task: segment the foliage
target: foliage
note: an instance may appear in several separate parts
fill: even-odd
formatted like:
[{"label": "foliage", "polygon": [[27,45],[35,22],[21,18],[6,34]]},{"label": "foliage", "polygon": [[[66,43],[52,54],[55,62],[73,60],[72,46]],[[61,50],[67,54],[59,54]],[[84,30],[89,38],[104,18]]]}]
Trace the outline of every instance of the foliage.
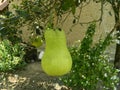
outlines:
[{"label": "foliage", "polygon": [[2,40],[4,41],[0,41],[0,71],[4,72],[9,71],[11,71],[21,67],[23,67],[24,64],[25,66],[24,57],[23,59],[25,52],[24,54],[24,50],[23,46],[18,43],[14,44],[14,45],[8,40]]},{"label": "foliage", "polygon": [[[59,22],[64,23],[62,22],[61,21],[62,15],[69,12],[73,14],[74,15],[76,11],[76,8],[86,1],[86,0],[53,0],[22,0],[20,5],[13,5],[14,9],[13,8],[15,14],[14,14],[10,11],[6,11],[2,17],[0,17],[0,35],[2,38],[6,38],[12,41],[21,41],[21,37],[22,31],[18,29],[21,29],[19,28],[25,25],[27,26],[31,33],[31,38],[34,33],[35,36],[40,34],[41,36],[42,37],[43,37],[44,29],[49,24],[53,24],[53,25],[55,28],[58,27],[57,22]],[[10,0],[10,2],[13,2],[15,0]],[[13,40],[16,39],[18,40]]]},{"label": "foliage", "polygon": [[[61,21],[61,19],[62,15],[68,12],[72,12],[72,14],[75,14],[76,9],[79,5],[80,4],[79,0],[22,0],[22,3],[18,6],[14,5],[15,10],[16,14],[16,15],[20,17],[20,21],[24,23],[29,25],[29,30],[30,30],[35,34],[39,34],[43,35],[43,29],[49,24],[55,24],[52,26],[57,27],[56,23]],[[81,2],[82,2],[86,0],[82,0]]]},{"label": "foliage", "polygon": [[[42,36],[44,32],[43,29],[44,28],[50,23],[51,24],[55,23],[54,22],[53,18],[55,17],[59,17],[60,18],[63,13],[73,10],[71,11],[75,13],[75,6],[76,8],[79,4],[79,0],[26,0],[22,0],[21,4],[17,6],[18,5],[13,5],[14,11],[10,11],[6,10],[0,15],[0,38],[4,39],[9,39],[11,41],[17,42],[21,42],[22,40],[21,36],[22,32],[23,31],[19,28],[27,24],[28,30],[30,30],[31,34],[37,35],[41,34],[41,36]],[[10,0],[10,2],[14,2],[14,0]],[[72,3],[70,2],[72,1]],[[31,36],[32,38],[32,35]]]},{"label": "foliage", "polygon": [[19,17],[14,15],[12,12],[5,12],[4,14],[0,15],[0,38],[1,40],[6,39],[7,39],[15,43],[21,42],[22,40],[21,36],[22,32],[23,31],[19,30],[19,24],[18,26],[19,22]]},{"label": "foliage", "polygon": [[111,35],[108,36],[103,40],[100,39],[98,43],[94,45],[93,44],[93,38],[95,31],[95,24],[92,23],[88,28],[84,38],[79,46],[73,46],[70,50],[72,56],[73,62],[73,64],[71,72],[67,75],[61,78],[61,79],[64,83],[70,87],[72,87],[73,90],[96,90],[101,87],[102,87],[102,90],[109,90],[107,89],[113,90],[118,80],[117,76],[117,72],[119,72],[114,68],[113,64],[109,62],[109,58],[104,53],[105,50],[107,46],[111,43],[112,39]]}]

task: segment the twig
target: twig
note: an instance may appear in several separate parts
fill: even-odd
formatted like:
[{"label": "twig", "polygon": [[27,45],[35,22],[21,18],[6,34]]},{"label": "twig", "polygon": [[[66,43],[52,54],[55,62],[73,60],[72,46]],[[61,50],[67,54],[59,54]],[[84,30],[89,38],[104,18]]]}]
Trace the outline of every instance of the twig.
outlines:
[{"label": "twig", "polygon": [[62,22],[62,26],[61,24],[62,27],[65,21],[66,21],[69,16],[71,12],[69,12],[66,16]]}]

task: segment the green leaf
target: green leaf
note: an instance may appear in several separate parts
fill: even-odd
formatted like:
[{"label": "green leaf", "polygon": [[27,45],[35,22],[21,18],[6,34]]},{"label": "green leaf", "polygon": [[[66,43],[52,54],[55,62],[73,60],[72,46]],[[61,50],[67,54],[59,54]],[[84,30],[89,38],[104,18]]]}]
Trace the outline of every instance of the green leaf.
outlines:
[{"label": "green leaf", "polygon": [[24,18],[29,18],[29,15],[27,11],[21,10],[17,10],[15,11],[19,14],[18,15]]},{"label": "green leaf", "polygon": [[75,14],[76,10],[76,8],[75,4],[73,4],[72,9],[72,14]]},{"label": "green leaf", "polygon": [[75,2],[73,1],[75,0],[63,0],[62,4],[62,8],[61,6],[62,10],[66,11],[70,9]]}]

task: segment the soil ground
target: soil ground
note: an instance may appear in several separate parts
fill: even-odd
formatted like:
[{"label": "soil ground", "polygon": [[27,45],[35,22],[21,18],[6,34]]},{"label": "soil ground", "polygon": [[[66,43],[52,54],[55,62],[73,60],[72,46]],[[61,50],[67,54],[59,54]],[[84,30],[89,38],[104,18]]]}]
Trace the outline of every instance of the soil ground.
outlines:
[{"label": "soil ground", "polygon": [[15,73],[4,74],[4,77],[2,73],[0,76],[0,90],[68,90],[67,87],[61,84],[60,83],[58,79],[58,77],[52,77],[45,74],[42,70],[40,64],[40,62],[33,62],[35,63],[28,64],[24,69],[14,72]]}]

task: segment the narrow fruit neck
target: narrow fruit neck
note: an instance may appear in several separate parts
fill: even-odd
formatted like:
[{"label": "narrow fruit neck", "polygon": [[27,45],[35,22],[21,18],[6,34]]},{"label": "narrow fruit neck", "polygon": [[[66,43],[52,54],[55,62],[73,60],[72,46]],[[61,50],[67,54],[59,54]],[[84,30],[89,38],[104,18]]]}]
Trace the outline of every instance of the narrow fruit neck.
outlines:
[{"label": "narrow fruit neck", "polygon": [[55,30],[49,29],[45,32],[45,34],[46,48],[53,48],[57,47],[58,48],[62,48],[66,47],[66,39],[64,31]]}]

